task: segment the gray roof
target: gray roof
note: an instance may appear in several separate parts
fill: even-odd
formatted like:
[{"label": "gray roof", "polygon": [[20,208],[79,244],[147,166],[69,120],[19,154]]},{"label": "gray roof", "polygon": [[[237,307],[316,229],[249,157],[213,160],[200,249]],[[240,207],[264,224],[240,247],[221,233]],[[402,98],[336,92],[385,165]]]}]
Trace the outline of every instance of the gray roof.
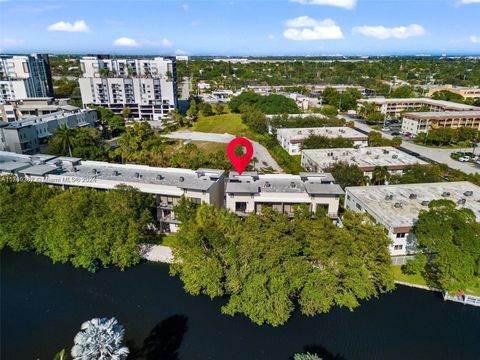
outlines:
[{"label": "gray roof", "polygon": [[287,175],[283,174],[271,175],[256,175],[256,173],[244,173],[240,176],[235,172],[231,172],[229,178],[229,180],[226,186],[226,192],[230,193],[245,194],[250,193],[255,194],[263,192],[268,193],[299,193],[297,194],[307,193],[311,195],[340,195],[344,193],[338,184],[331,184],[334,180],[331,174],[317,174],[303,173],[300,175]]},{"label": "gray roof", "polygon": [[57,172],[57,168],[53,166],[49,165],[35,165],[23,169],[19,171],[18,172],[18,173],[27,175],[42,176],[53,173]]},{"label": "gray roof", "polygon": [[30,167],[30,163],[20,162],[11,161],[1,162],[0,160],[0,172],[16,172],[25,168]]}]

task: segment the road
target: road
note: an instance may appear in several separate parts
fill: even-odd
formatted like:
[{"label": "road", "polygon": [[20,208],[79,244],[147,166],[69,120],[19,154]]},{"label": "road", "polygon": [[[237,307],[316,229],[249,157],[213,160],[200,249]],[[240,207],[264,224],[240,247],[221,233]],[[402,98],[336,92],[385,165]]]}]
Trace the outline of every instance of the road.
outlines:
[{"label": "road", "polygon": [[[471,163],[461,162],[451,159],[449,155],[453,152],[459,151],[459,149],[441,149],[421,146],[404,140],[401,147],[409,151],[417,153],[422,157],[426,158],[439,163],[447,164],[451,168],[459,170],[469,174],[478,173],[480,172],[480,168]],[[355,128],[365,132],[369,132],[373,130],[371,127],[350,117],[345,115],[340,116],[347,121],[354,121],[355,124]],[[382,136],[388,139],[392,139],[394,137],[383,132],[382,131]]]},{"label": "road", "polygon": [[[235,136],[227,133],[223,134],[214,133],[194,132],[185,132],[175,132],[168,134],[164,135],[165,137],[179,139],[201,141],[206,141],[224,143],[229,143]],[[253,146],[254,150],[254,155],[252,155],[258,159],[258,164],[262,167],[270,167],[277,173],[283,173],[283,170],[273,158],[265,147],[257,142],[250,140]]]}]

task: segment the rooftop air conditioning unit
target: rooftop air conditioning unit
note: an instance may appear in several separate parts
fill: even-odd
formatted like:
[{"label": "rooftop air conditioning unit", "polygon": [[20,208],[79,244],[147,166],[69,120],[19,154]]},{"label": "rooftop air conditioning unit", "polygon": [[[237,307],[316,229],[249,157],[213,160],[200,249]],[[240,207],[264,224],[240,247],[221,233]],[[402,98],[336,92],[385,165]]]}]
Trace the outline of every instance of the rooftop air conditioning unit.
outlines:
[{"label": "rooftop air conditioning unit", "polygon": [[160,174],[159,173],[156,177],[156,180],[162,180],[163,178],[164,177]]},{"label": "rooftop air conditioning unit", "polygon": [[417,197],[417,195],[413,193],[412,192],[409,196],[410,199],[416,199]]},{"label": "rooftop air conditioning unit", "polygon": [[473,196],[473,191],[466,191],[465,193],[464,191],[464,196],[470,197],[468,196]]},{"label": "rooftop air conditioning unit", "polygon": [[271,184],[267,181],[266,183],[265,181],[265,186],[266,188],[270,188],[271,186]]},{"label": "rooftop air conditioning unit", "polygon": [[403,208],[403,205],[400,203],[398,202],[394,204],[394,207],[397,208]]},{"label": "rooftop air conditioning unit", "polygon": [[393,196],[391,193],[390,195],[386,195],[385,198],[385,200],[393,200]]},{"label": "rooftop air conditioning unit", "polygon": [[290,185],[291,188],[296,188],[296,183],[295,182],[291,182]]},{"label": "rooftop air conditioning unit", "polygon": [[395,154],[393,155],[392,156],[393,159],[397,159],[398,157],[399,156]]},{"label": "rooftop air conditioning unit", "polygon": [[185,180],[183,176],[180,176],[179,179],[180,182],[184,182],[184,180]]},{"label": "rooftop air conditioning unit", "polygon": [[459,199],[457,202],[458,205],[465,205],[466,201],[466,199]]},{"label": "rooftop air conditioning unit", "polygon": [[140,173],[136,172],[135,172],[134,176],[136,177],[134,178],[140,178],[141,177]]},{"label": "rooftop air conditioning unit", "polygon": [[430,202],[425,200],[426,201],[422,201],[421,204],[423,206],[428,206]]},{"label": "rooftop air conditioning unit", "polygon": [[450,192],[443,192],[442,195],[442,197],[449,197],[451,195]]},{"label": "rooftop air conditioning unit", "polygon": [[118,176],[119,174],[120,173],[116,170],[114,170],[112,174],[114,175],[112,176]]}]

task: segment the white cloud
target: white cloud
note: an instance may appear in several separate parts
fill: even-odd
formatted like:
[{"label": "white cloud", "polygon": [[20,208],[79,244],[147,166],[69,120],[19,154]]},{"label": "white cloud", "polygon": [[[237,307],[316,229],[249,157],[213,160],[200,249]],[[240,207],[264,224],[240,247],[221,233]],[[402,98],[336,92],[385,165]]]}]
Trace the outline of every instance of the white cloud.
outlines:
[{"label": "white cloud", "polygon": [[136,47],[140,46],[140,44],[134,39],[126,37],[121,37],[114,40],[113,45],[117,46]]},{"label": "white cloud", "polygon": [[189,5],[187,4],[183,4],[182,7],[185,11],[188,11],[189,9]]},{"label": "white cloud", "polygon": [[84,20],[78,20],[73,23],[62,21],[49,25],[47,29],[50,31],[55,31],[76,32],[89,32],[89,27]]},{"label": "white cloud", "polygon": [[0,45],[7,45],[5,46],[18,45],[24,43],[24,41],[23,39],[5,38],[0,38]]},{"label": "white cloud", "polygon": [[189,53],[189,52],[179,49],[178,49],[174,51],[175,55],[188,55]]},{"label": "white cloud", "polygon": [[156,46],[160,46],[169,47],[173,46],[173,42],[166,38],[163,38],[159,40],[144,40],[139,42],[138,41],[139,45]]},{"label": "white cloud", "polygon": [[166,38],[163,38],[161,41],[162,45],[166,47],[171,47],[173,44],[173,42]]},{"label": "white cloud", "polygon": [[351,9],[355,8],[357,1],[358,0],[290,0],[293,2],[305,5],[323,5],[339,7],[347,9]]},{"label": "white cloud", "polygon": [[407,26],[402,26],[390,28],[387,28],[383,26],[359,26],[353,28],[353,32],[366,36],[373,37],[381,39],[395,38],[400,39],[405,39],[410,37],[421,36],[426,33],[425,29],[421,25],[415,24],[411,24]]},{"label": "white cloud", "polygon": [[343,39],[343,34],[341,28],[332,19],[318,20],[305,16],[290,19],[285,22],[287,29],[283,32],[284,37],[291,40],[300,41],[316,40],[339,39]]},{"label": "white cloud", "polygon": [[461,2],[460,0],[461,4],[467,4],[465,5],[471,4],[480,3],[480,0],[461,0]]},{"label": "white cloud", "polygon": [[475,36],[473,35],[469,37],[470,41],[470,42],[475,43],[480,43],[480,36]]}]

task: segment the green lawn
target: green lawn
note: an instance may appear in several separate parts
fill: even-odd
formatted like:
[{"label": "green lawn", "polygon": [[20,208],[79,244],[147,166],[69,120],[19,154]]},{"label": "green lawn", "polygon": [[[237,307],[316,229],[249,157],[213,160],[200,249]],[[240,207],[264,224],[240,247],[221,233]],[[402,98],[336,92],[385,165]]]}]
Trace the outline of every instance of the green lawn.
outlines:
[{"label": "green lawn", "polygon": [[201,115],[199,117],[190,130],[194,131],[214,133],[229,133],[233,135],[239,136],[244,135],[248,131],[248,127],[242,122],[240,114],[228,113],[229,114],[215,115],[206,117]]},{"label": "green lawn", "polygon": [[175,247],[176,237],[174,233],[168,233],[170,234],[166,234],[162,235],[161,242],[158,244],[160,245],[172,247]]},{"label": "green lawn", "polygon": [[413,275],[408,275],[403,273],[401,267],[401,265],[391,265],[392,270],[394,274],[394,278],[396,281],[400,281],[412,284],[427,286],[428,286],[425,279],[419,274]]},{"label": "green lawn", "polygon": [[225,151],[227,146],[227,144],[223,143],[212,142],[206,141],[192,141],[192,143],[202,150],[209,153],[219,151]]},{"label": "green lawn", "polygon": [[[396,281],[400,281],[412,284],[428,286],[426,281],[421,274],[411,275],[407,275],[402,273],[401,265],[392,265],[391,267],[394,274],[394,278]],[[475,284],[465,290],[465,293],[471,295],[480,296],[480,277]]]}]

